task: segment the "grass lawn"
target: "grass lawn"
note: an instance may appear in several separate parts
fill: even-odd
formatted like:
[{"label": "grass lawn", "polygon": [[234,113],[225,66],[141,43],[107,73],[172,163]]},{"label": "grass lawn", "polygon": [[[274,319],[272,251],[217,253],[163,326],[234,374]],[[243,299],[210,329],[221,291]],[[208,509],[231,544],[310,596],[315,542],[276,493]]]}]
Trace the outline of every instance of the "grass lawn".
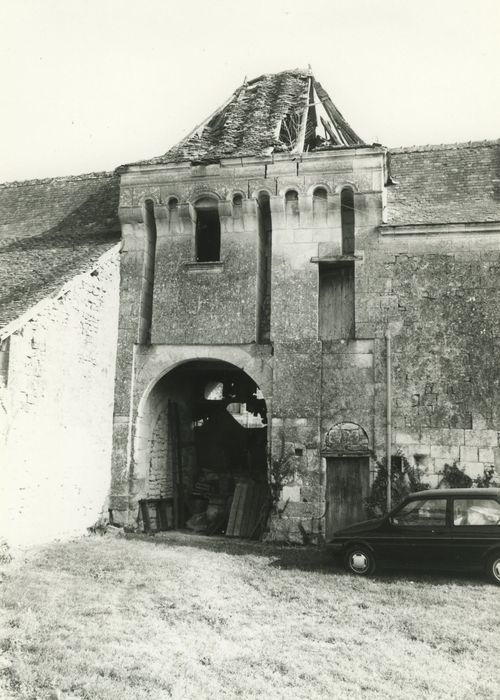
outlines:
[{"label": "grass lawn", "polygon": [[393,574],[366,580],[353,578],[331,564],[327,553],[321,549],[281,547],[175,533],[165,537],[94,537],[37,548],[4,568],[4,578],[0,586],[0,698],[83,698],[101,700],[259,698],[263,699],[354,698],[500,698],[500,589],[477,578]]}]

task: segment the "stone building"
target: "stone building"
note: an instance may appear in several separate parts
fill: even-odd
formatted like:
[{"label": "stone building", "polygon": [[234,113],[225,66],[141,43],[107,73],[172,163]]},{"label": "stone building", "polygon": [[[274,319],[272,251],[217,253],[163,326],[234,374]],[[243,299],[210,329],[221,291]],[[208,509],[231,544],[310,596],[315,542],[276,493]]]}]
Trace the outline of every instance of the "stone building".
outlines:
[{"label": "stone building", "polygon": [[27,544],[82,533],[99,518],[108,495],[119,278],[118,253],[120,232],[117,215],[119,180],[115,175],[101,173],[92,175],[12,183],[0,187],[0,535],[13,544]]},{"label": "stone building", "polygon": [[[120,207],[123,240],[111,506],[122,520],[135,516],[138,499],[193,495],[208,480],[230,484],[232,479],[267,479],[266,451],[283,449],[295,465],[283,495],[288,501],[286,516],[309,530],[325,527],[327,532],[347,519],[361,517],[375,458],[385,453],[386,413],[385,334],[392,335],[394,451],[420,464],[434,486],[445,463],[458,462],[473,476],[498,459],[499,327],[496,272],[500,261],[500,146],[497,142],[389,150],[361,141],[311,74],[293,70],[244,83],[216,113],[163,156],[121,168]],[[244,429],[249,412],[255,420]]]},{"label": "stone building", "polygon": [[[233,497],[238,484],[261,486],[268,483],[268,452],[287,459],[288,469],[282,490],[281,535],[291,536],[295,530],[326,534],[347,520],[360,518],[377,460],[385,454],[387,412],[386,335],[391,334],[393,452],[420,466],[430,484],[437,485],[444,465],[456,462],[474,477],[488,465],[499,465],[500,317],[498,312],[500,253],[500,141],[393,149],[362,142],[310,72],[288,71],[247,81],[214,114],[165,155],[118,168],[115,175],[102,175],[110,190],[91,215],[101,235],[92,251],[98,253],[115,245],[114,213],[119,212],[121,235],[118,339],[93,337],[93,344],[116,354],[111,483],[108,506],[115,521],[133,523],[138,517],[151,519],[151,527],[183,526],[205,507],[221,514]],[[12,191],[13,221],[23,213],[21,182],[19,202]],[[82,376],[81,366],[67,358],[67,374]],[[82,461],[69,460],[79,475]],[[107,297],[118,300],[110,285]],[[114,198],[119,178],[119,204]]]}]

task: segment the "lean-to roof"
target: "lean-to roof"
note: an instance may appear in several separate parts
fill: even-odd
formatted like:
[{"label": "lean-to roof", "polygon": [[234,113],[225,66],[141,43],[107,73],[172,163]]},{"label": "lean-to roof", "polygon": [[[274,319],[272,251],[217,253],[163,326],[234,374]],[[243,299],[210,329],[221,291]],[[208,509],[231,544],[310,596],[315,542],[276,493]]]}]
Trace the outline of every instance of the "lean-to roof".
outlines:
[{"label": "lean-to roof", "polygon": [[118,216],[119,177],[111,173],[96,173],[88,175],[0,184],[0,328],[57,290],[74,276],[88,269],[121,238]]}]

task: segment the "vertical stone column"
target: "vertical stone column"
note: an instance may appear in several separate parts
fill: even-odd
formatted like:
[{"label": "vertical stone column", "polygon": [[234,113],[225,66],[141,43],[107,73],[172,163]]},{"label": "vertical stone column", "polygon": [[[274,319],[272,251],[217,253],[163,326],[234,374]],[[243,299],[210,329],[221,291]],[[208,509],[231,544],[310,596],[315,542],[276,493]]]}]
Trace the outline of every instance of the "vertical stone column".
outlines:
[{"label": "vertical stone column", "polygon": [[122,247],[120,259],[120,297],[117,356],[113,426],[113,439],[110,505],[115,518],[126,521],[128,517],[128,477],[130,466],[130,460],[132,419],[131,410],[134,379],[134,367],[135,349],[138,338],[140,319],[140,302],[145,250],[145,241],[146,233],[143,218],[143,213],[141,207],[121,207],[119,213],[122,229]]}]

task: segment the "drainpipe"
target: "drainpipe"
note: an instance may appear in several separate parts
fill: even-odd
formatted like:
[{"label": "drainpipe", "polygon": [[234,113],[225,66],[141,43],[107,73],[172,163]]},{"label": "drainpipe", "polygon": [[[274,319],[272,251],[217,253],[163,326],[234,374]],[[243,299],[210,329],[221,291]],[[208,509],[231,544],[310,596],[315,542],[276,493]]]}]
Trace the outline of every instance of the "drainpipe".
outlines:
[{"label": "drainpipe", "polygon": [[387,510],[391,510],[391,475],[392,467],[391,463],[392,441],[392,393],[391,370],[391,337],[389,328],[388,327],[385,334],[386,342],[386,381],[387,391],[386,422],[386,448],[387,470]]}]

